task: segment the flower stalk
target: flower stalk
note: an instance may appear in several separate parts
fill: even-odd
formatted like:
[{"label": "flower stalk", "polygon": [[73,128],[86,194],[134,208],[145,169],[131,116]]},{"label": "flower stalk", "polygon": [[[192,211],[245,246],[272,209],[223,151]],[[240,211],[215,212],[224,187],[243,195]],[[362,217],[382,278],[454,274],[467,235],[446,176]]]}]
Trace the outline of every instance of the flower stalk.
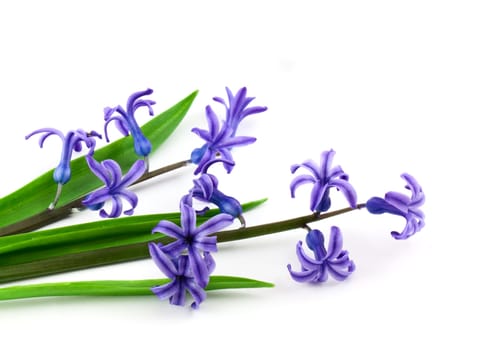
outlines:
[{"label": "flower stalk", "polygon": [[[151,235],[148,242],[143,242],[81,252],[69,254],[25,263],[3,266],[0,269],[0,283],[8,282],[89,268],[94,267],[149,258],[148,243],[153,241],[158,243],[167,244],[172,242],[172,239],[168,237],[162,237],[157,240],[156,235]],[[312,214],[289,219],[271,223],[230,230],[222,231],[215,234],[219,243],[258,237],[261,236],[295,229],[303,227],[309,223],[318,221],[364,208],[366,204],[359,204],[354,208],[349,207],[325,213],[318,215]]]},{"label": "flower stalk", "polygon": [[[82,210],[86,207],[82,203],[83,197],[74,200],[62,206],[56,207],[53,209],[47,209],[44,211],[10,225],[5,226],[0,228],[0,237],[26,232],[29,232],[40,228],[68,217],[73,213],[73,210]],[[184,167],[190,164],[190,160],[184,160],[160,168],[146,173],[132,184],[132,186],[150,179]]]}]

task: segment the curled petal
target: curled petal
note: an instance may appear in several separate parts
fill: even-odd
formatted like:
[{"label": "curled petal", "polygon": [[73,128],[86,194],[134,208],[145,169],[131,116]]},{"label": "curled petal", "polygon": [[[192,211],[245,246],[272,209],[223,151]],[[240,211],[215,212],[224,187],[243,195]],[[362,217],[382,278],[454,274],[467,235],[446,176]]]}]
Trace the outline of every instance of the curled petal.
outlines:
[{"label": "curled petal", "polygon": [[146,169],[146,162],[142,159],[135,161],[135,162],[124,177],[122,178],[121,182],[121,186],[126,187],[132,184],[140,178],[145,173]]},{"label": "curled petal", "polygon": [[107,171],[109,175],[110,183],[111,184],[107,186],[112,186],[116,185],[118,181],[120,181],[122,176],[122,172],[120,167],[117,162],[111,159],[109,159],[102,161],[102,165]]},{"label": "curled petal", "polygon": [[110,174],[108,172],[104,167],[91,156],[87,155],[89,156],[86,156],[86,160],[89,168],[107,187],[110,186],[111,182]]},{"label": "curled petal", "polygon": [[178,272],[173,262],[169,256],[163,252],[160,248],[156,243],[153,242],[148,244],[150,255],[153,260],[159,269],[168,277],[172,279],[175,278]]},{"label": "curled petal", "polygon": [[206,299],[206,293],[198,284],[191,280],[187,280],[184,282],[185,286],[194,300],[194,302],[190,306],[194,309],[198,309],[199,305]]},{"label": "curled petal", "polygon": [[174,295],[178,294],[180,291],[180,287],[178,282],[176,281],[172,281],[168,283],[160,286],[156,286],[151,288],[152,292],[161,300],[165,300],[170,298]]},{"label": "curled petal", "polygon": [[332,163],[335,153],[335,151],[331,149],[330,151],[325,151],[321,153],[321,160],[320,171],[320,175],[322,178],[326,178],[331,174],[332,170]]},{"label": "curled petal", "polygon": [[138,198],[136,194],[128,190],[120,190],[119,195],[127,201],[131,206],[131,208],[123,212],[127,215],[132,215],[138,203]]},{"label": "curled petal", "polygon": [[217,134],[218,134],[219,128],[219,121],[217,116],[210,106],[207,106],[205,112],[206,110],[206,114],[209,131],[209,136],[210,140],[211,140],[215,139]]},{"label": "curled petal", "polygon": [[333,259],[337,257],[341,252],[343,247],[343,238],[340,229],[336,226],[332,226],[328,245],[328,249],[326,259]]},{"label": "curled petal", "polygon": [[156,232],[164,234],[173,238],[179,239],[184,238],[184,234],[182,228],[169,221],[163,220],[162,219],[155,227],[152,231],[152,232]]},{"label": "curled petal", "polygon": [[306,269],[310,269],[310,270],[318,268],[320,264],[319,262],[307,256],[305,252],[303,250],[302,243],[300,240],[297,244],[296,248],[296,252],[298,259],[305,270]]},{"label": "curled petal", "polygon": [[104,209],[100,209],[100,216],[104,218],[114,218],[119,216],[122,212],[122,201],[119,197],[115,196],[111,196],[112,209],[109,215]]},{"label": "curled petal", "polygon": [[213,233],[215,233],[228,226],[233,223],[234,219],[231,215],[222,213],[216,215],[205,222],[197,228],[197,237],[204,237]]},{"label": "curled petal", "polygon": [[149,88],[145,89],[146,90],[136,92],[130,95],[127,102],[126,109],[128,113],[133,113],[135,109],[135,105],[141,101],[137,101],[139,98],[153,93],[153,90]]},{"label": "curled petal", "polygon": [[209,131],[197,128],[190,129],[192,130],[190,131],[194,133],[204,140],[208,142],[208,141],[212,141],[212,138]]},{"label": "curled petal", "polygon": [[331,187],[335,187],[341,191],[352,208],[356,208],[357,204],[357,195],[355,190],[351,184],[346,180],[338,179],[334,179],[329,182],[329,186]]},{"label": "curled petal", "polygon": [[184,202],[180,202],[181,219],[181,223],[182,229],[186,236],[195,232],[196,224],[196,215],[195,210]]},{"label": "curled petal", "polygon": [[191,247],[188,249],[188,253],[191,270],[195,280],[200,287],[204,288],[208,284],[209,278],[209,273],[206,265],[200,253],[197,249]]},{"label": "curled petal", "polygon": [[296,271],[293,271],[290,264],[288,264],[287,267],[290,274],[292,278],[296,281],[301,283],[314,281],[318,276],[318,270],[304,270],[300,272]]}]

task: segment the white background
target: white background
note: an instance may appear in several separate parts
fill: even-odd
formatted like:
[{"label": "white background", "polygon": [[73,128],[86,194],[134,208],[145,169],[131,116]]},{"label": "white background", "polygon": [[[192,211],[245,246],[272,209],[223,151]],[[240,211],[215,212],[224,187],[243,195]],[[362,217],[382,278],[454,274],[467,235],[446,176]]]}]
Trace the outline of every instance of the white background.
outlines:
[{"label": "white background", "polygon": [[[357,212],[313,225],[327,233],[331,224],[339,225],[345,236],[345,245],[358,268],[347,282],[313,286],[296,284],[289,278],[285,264],[297,262],[294,252],[296,242],[305,236],[302,229],[257,239],[221,245],[215,273],[245,276],[275,282],[275,289],[212,292],[198,311],[172,306],[153,297],[119,298],[69,298],[0,302],[0,347],[72,348],[105,347],[243,348],[295,347],[357,349],[494,348],[495,301],[494,274],[494,128],[490,122],[496,114],[496,8],[493,1],[253,1],[245,2],[195,1],[85,2],[25,1],[0,3],[0,92],[2,121],[0,195],[6,195],[57,164],[59,143],[49,139],[41,150],[35,140],[24,141],[25,134],[40,127],[55,127],[64,130],[79,128],[102,130],[102,107],[124,104],[130,92],[153,87],[157,113],[164,110],[198,88],[200,92],[189,113],[172,138],[151,158],[151,168],[187,158],[192,148],[200,146],[200,140],[189,131],[194,126],[205,127],[204,108],[214,96],[225,96],[224,87],[248,87],[249,96],[256,96],[256,104],[269,106],[268,112],[247,118],[238,132],[259,138],[256,144],[235,150],[236,167],[230,176],[215,168],[223,191],[246,201],[268,196],[269,200],[263,207],[246,215],[250,225],[308,213],[309,187],[299,189],[296,199],[290,199],[288,185],[292,178],[288,166],[310,158],[318,159],[321,151],[332,148],[338,152],[334,160],[349,174],[361,200],[404,188],[400,173],[407,171],[416,177],[426,192],[426,229],[407,241],[394,241],[388,232],[403,228],[403,219]],[[136,188],[141,200],[136,214],[176,211],[179,197],[191,187],[191,167]],[[160,278],[160,272],[149,259],[142,261],[37,279],[26,282],[104,279]],[[95,212],[85,212],[60,224],[69,224],[98,219]],[[333,193],[333,209],[346,206],[339,193]],[[144,112],[137,117],[144,123],[150,118]]]}]

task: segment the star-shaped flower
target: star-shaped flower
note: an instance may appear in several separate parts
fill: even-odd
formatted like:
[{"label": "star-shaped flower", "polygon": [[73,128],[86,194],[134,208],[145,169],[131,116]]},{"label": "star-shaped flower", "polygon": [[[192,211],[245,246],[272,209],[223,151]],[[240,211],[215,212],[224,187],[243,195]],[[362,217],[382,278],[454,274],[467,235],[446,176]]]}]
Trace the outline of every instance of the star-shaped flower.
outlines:
[{"label": "star-shaped flower", "polygon": [[231,152],[232,147],[247,145],[256,141],[256,138],[244,136],[234,136],[233,129],[224,122],[221,128],[218,117],[210,106],[206,106],[206,114],[208,126],[208,130],[193,128],[192,132],[196,134],[206,142],[203,146],[194,150],[191,154],[191,162],[198,165],[194,174],[204,173],[213,160],[214,161],[218,156],[225,160],[224,166],[228,173],[232,171],[234,164],[233,158]]},{"label": "star-shaped flower", "polygon": [[[202,301],[206,299],[206,294],[203,288],[197,282],[192,272],[189,258],[185,255],[181,255],[175,258],[172,258],[162,250],[160,244],[153,243],[149,243],[149,251],[152,258],[155,263],[159,268],[171,281],[163,285],[152,288],[153,293],[157,295],[161,300],[169,299],[170,304],[184,306],[187,292],[193,297],[194,301],[191,305],[192,308],[197,309]],[[215,266],[214,261],[210,254],[205,252],[202,264],[206,267],[207,273],[211,274]]]},{"label": "star-shaped flower", "polygon": [[308,160],[302,163],[291,166],[291,172],[294,173],[301,167],[308,169],[312,175],[300,175],[294,178],[290,185],[291,195],[294,199],[296,188],[305,183],[313,183],[313,188],[311,193],[310,206],[311,211],[319,213],[329,210],[331,203],[329,193],[330,189],[334,187],[341,191],[349,203],[351,207],[355,208],[357,203],[357,196],[355,190],[348,181],[348,175],[338,166],[332,167],[332,162],[336,151],[332,150],[322,152],[321,157],[321,162],[319,167],[313,160]]},{"label": "star-shaped flower", "polygon": [[342,249],[343,245],[343,239],[339,228],[334,225],[331,229],[327,252],[324,245],[324,238],[322,232],[318,230],[310,230],[306,237],[306,242],[308,246],[313,252],[315,258],[308,257],[303,249],[301,240],[298,243],[296,249],[297,256],[302,266],[302,271],[293,271],[290,264],[287,265],[289,271],[292,278],[298,282],[309,282],[318,283],[327,281],[329,275],[339,281],[345,280],[355,269],[355,264],[349,259],[348,252]]},{"label": "star-shaped flower", "polygon": [[[110,217],[114,218],[121,215],[123,207],[122,198],[131,203],[131,208],[123,213],[127,215],[132,215],[138,202],[137,195],[126,188],[132,184],[142,176],[146,170],[145,160],[138,160],[134,163],[125,176],[122,176],[122,172],[118,163],[111,159],[105,160],[100,163],[96,161],[93,157],[87,155],[86,159],[89,167],[96,176],[105,183],[105,187],[97,190],[88,195],[81,203],[94,211],[100,209],[100,216],[105,218]],[[112,204],[112,209],[109,214],[102,208],[107,200],[111,200]]]},{"label": "star-shaped flower", "polygon": [[233,218],[231,215],[222,213],[211,218],[196,228],[196,212],[192,207],[183,201],[180,202],[181,220],[181,227],[172,222],[164,220],[159,222],[152,232],[158,232],[176,239],[175,241],[160,248],[163,252],[173,257],[179,257],[185,250],[188,254],[192,272],[198,284],[203,288],[207,285],[209,278],[208,270],[201,256],[201,252],[213,252],[217,251],[217,237],[211,235],[233,223]]}]

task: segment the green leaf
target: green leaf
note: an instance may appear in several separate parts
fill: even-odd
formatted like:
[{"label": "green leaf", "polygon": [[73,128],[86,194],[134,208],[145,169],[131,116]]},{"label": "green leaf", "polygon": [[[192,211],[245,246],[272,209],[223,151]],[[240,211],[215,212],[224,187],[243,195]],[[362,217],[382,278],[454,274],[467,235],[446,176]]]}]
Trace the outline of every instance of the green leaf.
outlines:
[{"label": "green leaf", "polygon": [[[160,220],[168,220],[180,225],[180,213],[175,213],[159,214],[136,216],[104,220],[52,229],[8,236],[0,237],[0,266],[14,265],[82,252],[137,243],[144,243],[156,240],[161,238],[167,240],[162,234],[151,234],[152,230]],[[243,212],[249,211],[264,203],[267,199],[262,199],[242,204]],[[208,211],[204,216],[197,216],[197,223],[200,224],[220,212],[217,208]]]},{"label": "green leaf", "polygon": [[[127,296],[154,295],[150,289],[155,286],[164,284],[170,281],[169,279],[149,279],[147,280],[130,280],[96,281],[62,282],[15,286],[0,288],[0,300],[8,300],[41,297],[68,296]],[[248,288],[264,288],[273,287],[274,285],[270,283],[247,278],[228,276],[211,276],[210,281],[205,289],[210,290]]]},{"label": "green leaf", "polygon": [[[44,211],[54,198],[57,186],[52,179],[53,169],[52,169],[18,190],[0,200],[0,228],[17,222]],[[166,111],[158,115],[143,126],[142,130],[152,144],[154,152],[169,137],[183,119],[197,94],[197,90]],[[72,178],[64,187],[58,206],[62,206],[102,186],[101,182],[88,168],[84,157],[80,157],[71,161]],[[99,161],[110,158],[116,160],[121,166],[123,171],[127,171],[138,157],[134,152],[133,141],[131,137],[124,137],[96,151],[94,157]]]}]

